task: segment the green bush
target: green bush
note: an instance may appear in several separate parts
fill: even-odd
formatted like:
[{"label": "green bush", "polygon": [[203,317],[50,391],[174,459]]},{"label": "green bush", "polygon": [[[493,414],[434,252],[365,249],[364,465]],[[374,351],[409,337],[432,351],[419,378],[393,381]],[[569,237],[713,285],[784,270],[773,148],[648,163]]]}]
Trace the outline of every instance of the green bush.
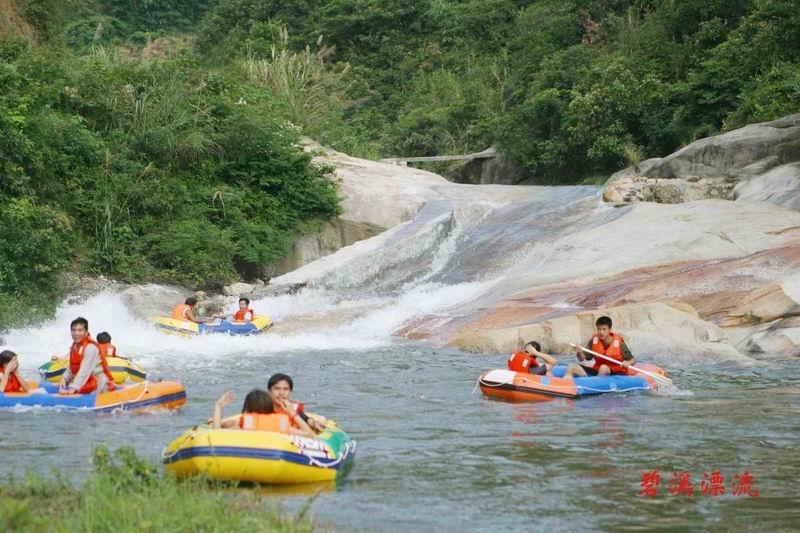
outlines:
[{"label": "green bush", "polygon": [[94,472],[77,487],[62,478],[48,479],[31,474],[25,480],[13,480],[0,484],[0,529],[7,531],[30,531],[39,532],[62,531],[89,532],[185,531],[280,532],[314,531],[314,524],[301,515],[294,518],[263,499],[255,491],[236,491],[225,485],[209,483],[202,479],[178,481],[136,455],[132,448],[123,448],[112,454],[103,446],[94,451]]},{"label": "green bush", "polygon": [[[45,51],[16,43],[0,45],[0,200],[14,208],[2,213],[10,227],[0,229],[1,295],[34,312],[52,310],[57,302],[57,273],[65,268],[89,270],[132,281],[152,279],[214,288],[240,277],[262,275],[269,265],[287,253],[294,236],[310,221],[339,213],[336,185],[326,177],[329,170],[317,167],[299,145],[299,133],[286,123],[281,102],[258,84],[253,84],[237,65],[211,73],[188,55],[167,61],[130,60],[114,49],[98,47],[79,57],[67,53],[51,59]],[[38,238],[32,241],[21,239],[22,230]],[[38,274],[26,275],[33,264]]]}]

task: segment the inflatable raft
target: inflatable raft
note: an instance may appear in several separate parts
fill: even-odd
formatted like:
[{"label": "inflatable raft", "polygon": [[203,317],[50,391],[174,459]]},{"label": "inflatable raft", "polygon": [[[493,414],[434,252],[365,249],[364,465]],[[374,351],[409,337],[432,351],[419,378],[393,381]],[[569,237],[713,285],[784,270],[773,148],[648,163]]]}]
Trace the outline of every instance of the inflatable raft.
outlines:
[{"label": "inflatable raft", "polygon": [[[564,378],[567,366],[559,365],[552,369],[552,375],[542,376],[502,369],[489,370],[479,377],[479,385],[483,395],[513,401],[538,401],[556,398],[567,398],[574,399],[601,394],[648,390],[657,390],[657,383],[651,378],[642,374],[634,375],[617,375],[586,377]],[[650,364],[637,363],[636,367],[655,374],[666,376],[665,370]]]},{"label": "inflatable raft", "polygon": [[145,382],[133,385],[122,385],[112,392],[93,393],[84,395],[74,394],[67,395],[58,393],[58,386],[48,382],[38,384],[38,388],[26,393],[0,393],[0,408],[13,408],[23,406],[55,408],[71,410],[85,409],[97,412],[130,411],[138,411],[158,409],[178,409],[186,403],[186,390],[180,383],[169,381]]},{"label": "inflatable raft", "polygon": [[267,333],[272,327],[273,323],[271,318],[267,316],[257,315],[249,322],[242,322],[223,320],[219,320],[207,323],[197,323],[189,321],[174,319],[170,317],[159,316],[151,319],[154,324],[162,331],[190,336],[208,333],[225,333],[233,335],[257,335]]},{"label": "inflatable raft", "polygon": [[315,438],[307,438],[280,433],[226,429],[213,430],[207,425],[193,428],[174,440],[162,453],[164,468],[180,477],[204,474],[213,479],[231,481],[245,481],[266,484],[294,484],[332,481],[344,476],[351,466],[355,455],[356,443],[330,420],[326,429]]},{"label": "inflatable raft", "polygon": [[[147,377],[146,371],[141,367],[135,364],[129,359],[118,357],[108,357],[107,360],[111,374],[116,384],[123,384],[127,381],[134,383],[139,383],[144,381]],[[42,378],[49,382],[58,383],[63,375],[68,365],[68,360],[64,358],[53,357],[50,361],[39,367],[39,373]]]}]

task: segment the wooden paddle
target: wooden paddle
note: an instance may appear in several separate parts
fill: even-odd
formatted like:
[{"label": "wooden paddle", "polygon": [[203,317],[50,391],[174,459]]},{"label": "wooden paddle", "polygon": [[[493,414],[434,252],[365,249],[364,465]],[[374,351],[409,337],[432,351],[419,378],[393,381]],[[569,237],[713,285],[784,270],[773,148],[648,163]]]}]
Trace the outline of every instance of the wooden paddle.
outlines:
[{"label": "wooden paddle", "polygon": [[[627,367],[637,372],[650,377],[656,381],[659,385],[666,386],[672,386],[673,382],[672,380],[663,376],[649,372],[634,366]],[[583,351],[591,354],[594,356],[612,363],[619,365],[620,361],[596,352],[592,350],[569,343],[574,348],[579,348]]]}]

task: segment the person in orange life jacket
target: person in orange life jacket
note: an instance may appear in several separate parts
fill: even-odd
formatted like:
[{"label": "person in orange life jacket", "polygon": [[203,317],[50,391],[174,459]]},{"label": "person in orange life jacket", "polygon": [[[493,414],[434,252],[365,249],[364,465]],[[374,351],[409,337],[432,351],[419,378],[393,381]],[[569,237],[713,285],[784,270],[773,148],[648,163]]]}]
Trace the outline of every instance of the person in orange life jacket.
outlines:
[{"label": "person in orange life jacket", "polygon": [[179,304],[174,307],[172,313],[172,318],[178,320],[183,320],[198,323],[202,323],[206,322],[206,319],[193,316],[193,308],[197,303],[197,299],[193,297],[190,297],[186,299],[184,304]]},{"label": "person in orange life jacket", "polygon": [[629,366],[635,365],[636,360],[625,343],[623,337],[611,331],[612,321],[610,317],[602,316],[596,320],[596,333],[587,344],[587,348],[620,362],[616,364],[593,356],[577,347],[575,348],[576,354],[581,364],[570,364],[564,377],[570,377],[603,376],[611,374],[627,375]]},{"label": "person in orange life jacket", "polygon": [[300,402],[292,401],[290,397],[293,390],[293,381],[291,377],[282,373],[276,373],[269,378],[268,383],[268,392],[274,404],[279,405],[288,405],[289,410],[285,411],[287,414],[299,417],[307,423],[311,429],[318,433],[324,430],[326,426],[326,420],[308,416],[304,410],[304,405]]},{"label": "person in orange life jacket", "polygon": [[[517,372],[530,373],[536,375],[544,375],[549,371],[557,364],[557,360],[552,356],[541,352],[541,346],[539,342],[535,341],[529,341],[524,347],[523,351],[519,351],[515,352],[509,357],[508,364],[509,369]],[[542,363],[538,362],[540,358]]]},{"label": "person in orange life jacket", "polygon": [[88,394],[98,389],[98,382],[94,375],[95,368],[101,365],[100,348],[91,337],[88,330],[88,321],[81,316],[72,321],[70,326],[73,342],[69,351],[69,363],[59,384],[59,392],[69,394]]},{"label": "person in orange life jacket", "polygon": [[[241,297],[238,303],[239,309],[233,316],[235,321],[242,322],[251,322],[255,315],[253,309],[249,309],[250,302],[249,298]],[[225,314],[216,314],[212,317],[214,318],[224,319],[231,315]]]},{"label": "person in orange life jacket", "polygon": [[19,372],[17,354],[9,350],[0,351],[0,393],[23,392],[29,392],[30,388]]},{"label": "person in orange life jacket", "polygon": [[116,347],[111,342],[111,337],[109,333],[104,331],[97,335],[96,339],[100,352],[101,362],[103,375],[106,377],[106,388],[110,391],[115,391],[117,387],[112,376],[107,360],[108,357],[116,357]]},{"label": "person in orange life jacket", "polygon": [[278,411],[278,406],[274,405],[268,393],[260,389],[253,389],[245,398],[241,414],[238,421],[222,421],[222,409],[236,398],[230,390],[226,392],[216,401],[212,421],[212,429],[224,428],[261,431],[272,431],[307,437],[314,437],[315,433],[301,418],[289,415],[283,409],[289,406],[283,405]]}]

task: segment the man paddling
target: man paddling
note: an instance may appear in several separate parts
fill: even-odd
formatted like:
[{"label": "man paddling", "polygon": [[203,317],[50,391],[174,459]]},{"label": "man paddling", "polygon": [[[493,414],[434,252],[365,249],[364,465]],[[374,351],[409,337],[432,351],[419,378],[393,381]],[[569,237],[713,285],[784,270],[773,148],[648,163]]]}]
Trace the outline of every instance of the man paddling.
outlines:
[{"label": "man paddling", "polygon": [[572,377],[603,376],[613,374],[627,375],[629,366],[635,365],[635,359],[625,343],[624,338],[620,335],[611,331],[613,321],[607,316],[601,316],[596,321],[596,333],[586,345],[588,349],[620,362],[616,363],[598,357],[594,357],[589,353],[585,352],[580,346],[575,346],[576,354],[581,364],[571,364],[568,368],[564,377]]}]

